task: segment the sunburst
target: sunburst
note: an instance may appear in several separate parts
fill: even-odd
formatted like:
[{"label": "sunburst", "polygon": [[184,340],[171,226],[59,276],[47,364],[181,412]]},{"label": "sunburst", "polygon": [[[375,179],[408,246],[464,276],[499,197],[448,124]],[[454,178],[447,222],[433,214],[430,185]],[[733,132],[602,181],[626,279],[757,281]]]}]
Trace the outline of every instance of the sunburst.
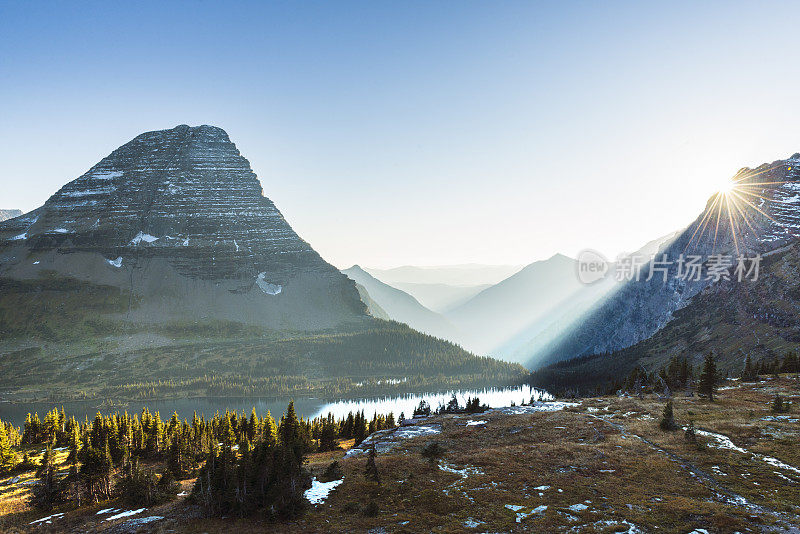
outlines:
[{"label": "sunburst", "polygon": [[713,238],[712,251],[716,253],[717,241],[722,232],[729,230],[731,240],[738,256],[740,252],[743,238],[749,232],[758,239],[757,221],[761,216],[781,227],[786,226],[769,215],[766,205],[774,201],[772,192],[787,182],[783,181],[764,181],[758,177],[782,167],[788,172],[792,169],[786,162],[766,168],[741,173],[733,179],[724,181],[712,198],[684,250],[694,250],[702,237]]}]

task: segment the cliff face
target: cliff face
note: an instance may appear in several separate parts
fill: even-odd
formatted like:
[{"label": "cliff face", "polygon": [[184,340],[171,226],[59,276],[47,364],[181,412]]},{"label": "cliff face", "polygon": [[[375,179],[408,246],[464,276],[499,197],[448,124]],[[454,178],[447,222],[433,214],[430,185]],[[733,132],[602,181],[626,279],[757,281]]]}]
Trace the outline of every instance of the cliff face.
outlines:
[{"label": "cliff face", "polygon": [[262,195],[261,183],[223,129],[211,126],[190,127],[182,125],[172,129],[144,133],[117,149],[80,177],[65,185],[37,210],[0,224],[0,277],[35,278],[45,269],[62,275],[123,288],[142,298],[142,306],[130,312],[136,320],[194,320],[208,318],[236,320],[279,328],[324,328],[365,316],[354,284],[330,265],[293,231],[271,200]]}]

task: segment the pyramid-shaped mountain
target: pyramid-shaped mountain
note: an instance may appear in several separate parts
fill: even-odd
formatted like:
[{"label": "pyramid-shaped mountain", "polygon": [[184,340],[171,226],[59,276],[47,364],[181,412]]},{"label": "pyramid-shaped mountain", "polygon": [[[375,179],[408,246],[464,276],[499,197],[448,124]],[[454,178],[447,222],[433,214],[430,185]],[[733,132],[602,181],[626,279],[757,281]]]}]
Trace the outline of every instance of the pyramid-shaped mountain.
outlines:
[{"label": "pyramid-shaped mountain", "polygon": [[134,321],[221,319],[254,323],[275,328],[323,329],[364,316],[364,308],[351,281],[329,264],[295,233],[271,200],[263,195],[260,181],[224,130],[213,126],[181,127],[144,133],[114,151],[81,176],[65,185],[38,209],[0,224],[0,276],[22,279],[32,278],[47,272],[125,289],[141,300],[127,312]]}]

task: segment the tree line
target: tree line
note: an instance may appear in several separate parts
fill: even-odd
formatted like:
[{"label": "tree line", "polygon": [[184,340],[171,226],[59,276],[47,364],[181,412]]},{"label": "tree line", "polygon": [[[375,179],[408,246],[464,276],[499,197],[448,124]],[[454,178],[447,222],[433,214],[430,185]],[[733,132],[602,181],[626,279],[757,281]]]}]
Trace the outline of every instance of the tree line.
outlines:
[{"label": "tree line", "polygon": [[[291,401],[284,415],[276,422],[270,413],[259,417],[254,408],[249,415],[226,411],[208,419],[195,413],[191,420],[180,420],[176,412],[167,420],[144,407],[140,415],[117,412],[106,416],[98,413],[93,420],[80,422],[66,415],[63,408],[50,410],[42,419],[37,413],[28,414],[22,429],[0,421],[0,474],[35,470],[39,482],[33,486],[32,505],[44,510],[59,506],[69,507],[119,498],[131,505],[151,506],[174,498],[178,491],[177,481],[197,477],[190,498],[202,506],[208,515],[259,515],[271,519],[295,517],[305,508],[304,490],[310,487],[310,478],[303,466],[307,453],[337,449],[341,440],[354,440],[357,445],[373,432],[395,427],[394,414],[366,416],[362,409],[337,419],[332,414],[308,420],[297,416]],[[31,450],[43,446],[45,451],[37,462],[31,459]]]}]

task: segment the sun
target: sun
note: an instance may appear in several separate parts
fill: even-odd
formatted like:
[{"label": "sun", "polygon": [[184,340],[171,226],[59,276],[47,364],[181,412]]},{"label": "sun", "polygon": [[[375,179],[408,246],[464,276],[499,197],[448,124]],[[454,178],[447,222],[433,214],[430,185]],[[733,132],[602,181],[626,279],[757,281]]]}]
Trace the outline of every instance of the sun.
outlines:
[{"label": "sun", "polygon": [[733,192],[736,188],[736,184],[733,180],[727,179],[721,182],[717,192],[723,195],[727,195]]},{"label": "sun", "polygon": [[777,221],[767,213],[772,197],[772,191],[787,183],[783,181],[763,181],[765,178],[758,178],[786,164],[782,162],[764,169],[752,170],[739,174],[734,178],[719,182],[717,191],[712,197],[685,248],[693,249],[704,236],[713,237],[712,250],[716,250],[717,240],[721,230],[728,232],[738,255],[740,248],[740,240],[748,234],[758,237],[757,219],[763,217],[780,226],[785,226]]}]

